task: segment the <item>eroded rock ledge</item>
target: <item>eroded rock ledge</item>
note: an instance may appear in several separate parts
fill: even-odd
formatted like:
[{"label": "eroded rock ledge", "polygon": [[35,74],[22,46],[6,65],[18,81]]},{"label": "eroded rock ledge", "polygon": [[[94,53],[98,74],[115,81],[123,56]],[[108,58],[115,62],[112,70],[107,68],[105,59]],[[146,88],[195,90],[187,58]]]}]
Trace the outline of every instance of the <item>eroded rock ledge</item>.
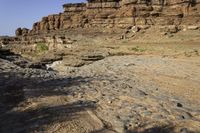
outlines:
[{"label": "eroded rock ledge", "polygon": [[98,27],[104,29],[111,28],[115,29],[116,28],[125,28],[130,26],[141,25],[194,25],[194,23],[199,26],[200,22],[200,0],[87,0],[87,3],[65,4],[63,6],[65,12],[57,14],[46,16],[48,17],[43,17],[41,21],[33,24],[33,29],[29,30],[25,28],[19,28],[15,31],[17,36],[26,35],[33,35],[41,33],[48,33],[52,31],[61,30],[65,30],[75,28],[87,28]]}]

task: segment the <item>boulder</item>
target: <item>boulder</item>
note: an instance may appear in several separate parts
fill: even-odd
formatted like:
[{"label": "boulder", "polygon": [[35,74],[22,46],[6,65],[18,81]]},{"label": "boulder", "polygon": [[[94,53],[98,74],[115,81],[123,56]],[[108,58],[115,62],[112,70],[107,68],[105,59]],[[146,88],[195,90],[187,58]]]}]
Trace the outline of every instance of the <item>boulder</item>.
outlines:
[{"label": "boulder", "polygon": [[16,37],[17,36],[21,36],[22,34],[22,29],[21,28],[17,28],[15,32]]},{"label": "boulder", "polygon": [[178,31],[178,27],[174,25],[170,25],[169,27],[168,25],[168,30],[167,28],[168,32],[173,33],[177,33]]},{"label": "boulder", "polygon": [[22,35],[27,35],[29,33],[29,29],[25,28],[23,28],[22,31]]}]

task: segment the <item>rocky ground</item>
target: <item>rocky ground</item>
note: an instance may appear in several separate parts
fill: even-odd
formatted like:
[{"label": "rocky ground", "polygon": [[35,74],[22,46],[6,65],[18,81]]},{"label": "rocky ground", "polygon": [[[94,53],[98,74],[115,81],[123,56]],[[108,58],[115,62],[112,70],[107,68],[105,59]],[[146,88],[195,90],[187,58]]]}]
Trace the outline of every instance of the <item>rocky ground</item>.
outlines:
[{"label": "rocky ground", "polygon": [[49,57],[53,58],[62,55],[62,59],[51,64],[52,62],[44,62],[48,65],[37,65],[29,59],[8,52],[6,53],[1,51],[0,68],[0,132],[4,133],[23,132],[58,132],[81,133],[161,133],[196,133],[200,132],[200,61],[199,50],[200,52],[199,39],[199,31],[193,32],[187,39],[185,32],[176,33],[176,36],[165,36],[161,38],[150,38],[153,40],[148,40],[150,31],[146,31],[147,34],[141,33],[147,42],[136,36],[131,40],[116,40],[116,38],[105,38],[91,37],[86,39],[82,36],[78,38],[73,38],[78,41],[69,47],[55,52],[54,56],[48,52],[43,55],[43,59]]}]

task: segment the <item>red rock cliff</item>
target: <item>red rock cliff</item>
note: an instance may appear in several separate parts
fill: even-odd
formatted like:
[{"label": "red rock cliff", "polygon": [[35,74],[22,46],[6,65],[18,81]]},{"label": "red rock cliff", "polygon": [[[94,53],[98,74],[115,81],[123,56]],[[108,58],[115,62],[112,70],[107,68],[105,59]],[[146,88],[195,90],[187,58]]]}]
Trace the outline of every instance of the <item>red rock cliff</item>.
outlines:
[{"label": "red rock cliff", "polygon": [[52,15],[46,16],[48,17],[43,17],[41,21],[34,23],[33,27],[30,31],[19,29],[16,31],[17,35],[36,34],[42,32],[46,32],[63,29],[62,30],[73,28],[78,28],[76,27],[83,28],[91,27],[110,28],[124,28],[129,26],[138,25],[195,25],[193,24],[200,25],[200,0],[88,0],[88,3],[67,4],[63,5],[64,11],[63,13]]}]

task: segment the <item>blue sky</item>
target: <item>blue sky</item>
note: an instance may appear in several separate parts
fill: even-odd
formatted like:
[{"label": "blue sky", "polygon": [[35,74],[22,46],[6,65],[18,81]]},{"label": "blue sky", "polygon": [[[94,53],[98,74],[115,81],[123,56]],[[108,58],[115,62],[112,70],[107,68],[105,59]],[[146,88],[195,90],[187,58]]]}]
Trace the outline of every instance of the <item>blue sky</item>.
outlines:
[{"label": "blue sky", "polygon": [[14,35],[15,33],[15,29],[19,27],[24,27],[31,28],[33,23],[39,21],[44,16],[46,16],[50,14],[56,14],[63,11],[62,5],[66,3],[74,3],[79,2],[83,2],[86,0],[0,0],[0,36],[5,35]]}]

